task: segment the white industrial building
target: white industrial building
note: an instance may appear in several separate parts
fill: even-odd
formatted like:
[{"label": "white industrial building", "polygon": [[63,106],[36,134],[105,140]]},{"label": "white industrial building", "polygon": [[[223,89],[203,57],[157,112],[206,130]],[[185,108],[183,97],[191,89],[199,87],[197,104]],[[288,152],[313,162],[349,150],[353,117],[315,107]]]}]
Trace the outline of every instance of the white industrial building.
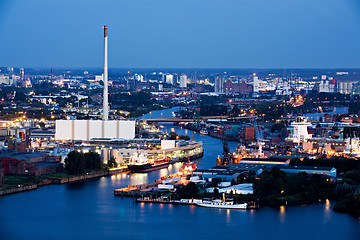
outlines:
[{"label": "white industrial building", "polygon": [[95,77],[95,81],[98,82],[103,81],[103,75],[96,75]]},{"label": "white industrial building", "polygon": [[104,84],[103,93],[103,120],[56,120],[56,125],[55,140],[69,140],[88,141],[92,139],[106,138],[107,139],[135,139],[135,120],[108,120],[109,109],[108,98],[108,59],[107,55],[108,51],[108,26],[104,25],[104,72],[100,77],[100,75],[95,77],[95,81],[103,80]]},{"label": "white industrial building", "polygon": [[216,188],[218,189],[219,193],[224,193],[231,194],[229,193],[238,194],[253,194],[253,184],[251,183],[245,183],[241,184],[231,186],[228,186],[223,188],[214,187],[208,188],[207,187],[206,192],[211,193],[213,193],[215,189]]},{"label": "white industrial building", "polygon": [[331,93],[335,92],[335,81],[323,80],[322,79],[319,85],[319,92],[322,92]]},{"label": "white industrial building", "polygon": [[120,138],[127,139],[135,139],[135,120],[110,120],[106,121],[102,120],[56,120],[56,127],[55,140],[71,140],[88,141],[92,139],[99,138],[105,138],[116,139]]}]

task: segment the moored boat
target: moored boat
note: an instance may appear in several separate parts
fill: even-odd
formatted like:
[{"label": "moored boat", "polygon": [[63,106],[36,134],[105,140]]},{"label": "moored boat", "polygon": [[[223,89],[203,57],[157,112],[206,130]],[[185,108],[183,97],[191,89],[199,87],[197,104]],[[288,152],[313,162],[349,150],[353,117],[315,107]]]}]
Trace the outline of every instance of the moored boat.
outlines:
[{"label": "moored boat", "polygon": [[148,155],[145,153],[140,153],[136,152],[130,159],[130,162],[128,166],[129,171],[133,172],[134,173],[141,173],[156,170],[167,167],[170,163],[170,157],[160,157],[155,159],[153,158],[148,158]]},{"label": "moored boat", "polygon": [[238,209],[243,210],[247,209],[247,203],[237,204],[233,203],[233,201],[224,201],[220,200],[216,199],[218,200],[210,200],[208,201],[204,200],[200,203],[196,203],[197,206],[214,208],[231,209]]},{"label": "moored boat", "polygon": [[205,129],[201,129],[200,132],[200,134],[204,135],[208,135],[209,134],[207,130]]}]

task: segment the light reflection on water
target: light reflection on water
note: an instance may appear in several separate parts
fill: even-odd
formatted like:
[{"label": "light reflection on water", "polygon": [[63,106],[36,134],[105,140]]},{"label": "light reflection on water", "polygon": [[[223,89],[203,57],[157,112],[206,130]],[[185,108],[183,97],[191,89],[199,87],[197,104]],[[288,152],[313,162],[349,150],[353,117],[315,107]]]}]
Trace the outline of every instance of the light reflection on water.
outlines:
[{"label": "light reflection on water", "polygon": [[331,203],[329,199],[327,199],[325,200],[324,213],[324,223],[325,223],[331,220],[331,214],[332,216],[331,211],[332,211],[331,207]]},{"label": "light reflection on water", "polygon": [[286,209],[284,205],[282,206],[280,206],[279,215],[279,219],[281,223],[285,223]]},{"label": "light reflection on water", "polygon": [[226,222],[229,224],[231,222],[230,213],[231,212],[230,209],[227,209],[226,212]]}]

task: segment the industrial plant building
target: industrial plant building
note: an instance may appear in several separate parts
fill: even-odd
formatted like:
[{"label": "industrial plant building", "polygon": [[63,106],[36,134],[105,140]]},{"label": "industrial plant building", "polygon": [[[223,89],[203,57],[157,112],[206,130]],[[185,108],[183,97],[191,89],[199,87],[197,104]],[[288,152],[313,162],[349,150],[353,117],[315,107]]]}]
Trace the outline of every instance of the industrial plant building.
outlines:
[{"label": "industrial plant building", "polygon": [[135,139],[135,120],[110,120],[106,121],[102,120],[56,120],[56,127],[55,140],[69,140],[88,141],[92,139],[106,138],[107,139]]}]

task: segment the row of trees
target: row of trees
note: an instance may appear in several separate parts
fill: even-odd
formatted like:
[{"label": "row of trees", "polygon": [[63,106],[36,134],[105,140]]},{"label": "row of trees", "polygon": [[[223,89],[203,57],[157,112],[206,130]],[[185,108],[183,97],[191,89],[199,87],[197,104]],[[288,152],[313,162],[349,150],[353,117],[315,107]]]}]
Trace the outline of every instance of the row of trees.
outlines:
[{"label": "row of trees", "polygon": [[101,158],[99,154],[94,152],[89,152],[85,153],[76,151],[71,151],[67,156],[65,160],[65,168],[68,173],[73,174],[81,174],[85,172],[85,171],[102,170],[104,166],[103,165]]},{"label": "row of trees", "polygon": [[338,173],[345,173],[352,170],[356,169],[360,170],[360,162],[357,160],[352,158],[338,157],[327,158],[326,156],[315,159],[310,159],[306,157],[305,157],[302,162],[298,157],[294,158],[290,160],[290,165],[297,166],[306,166],[327,167],[332,167],[336,168]]},{"label": "row of trees", "polygon": [[187,141],[191,139],[189,138],[191,137],[183,135],[179,135],[175,132],[171,132],[169,135],[169,139],[172,140],[176,140],[178,139],[183,140],[187,140]]},{"label": "row of trees", "polygon": [[331,197],[333,186],[325,177],[318,175],[310,176],[304,172],[293,175],[288,175],[275,166],[271,171],[265,171],[259,175],[259,180],[255,181],[253,188],[254,188],[254,193],[260,200],[264,204],[273,205],[277,205],[286,203],[291,204],[296,204],[313,203],[321,199]]},{"label": "row of trees", "polygon": [[333,196],[337,203],[333,206],[334,211],[350,213],[354,215],[360,216],[360,170],[353,170],[346,173],[341,183],[337,185],[334,191]]}]

